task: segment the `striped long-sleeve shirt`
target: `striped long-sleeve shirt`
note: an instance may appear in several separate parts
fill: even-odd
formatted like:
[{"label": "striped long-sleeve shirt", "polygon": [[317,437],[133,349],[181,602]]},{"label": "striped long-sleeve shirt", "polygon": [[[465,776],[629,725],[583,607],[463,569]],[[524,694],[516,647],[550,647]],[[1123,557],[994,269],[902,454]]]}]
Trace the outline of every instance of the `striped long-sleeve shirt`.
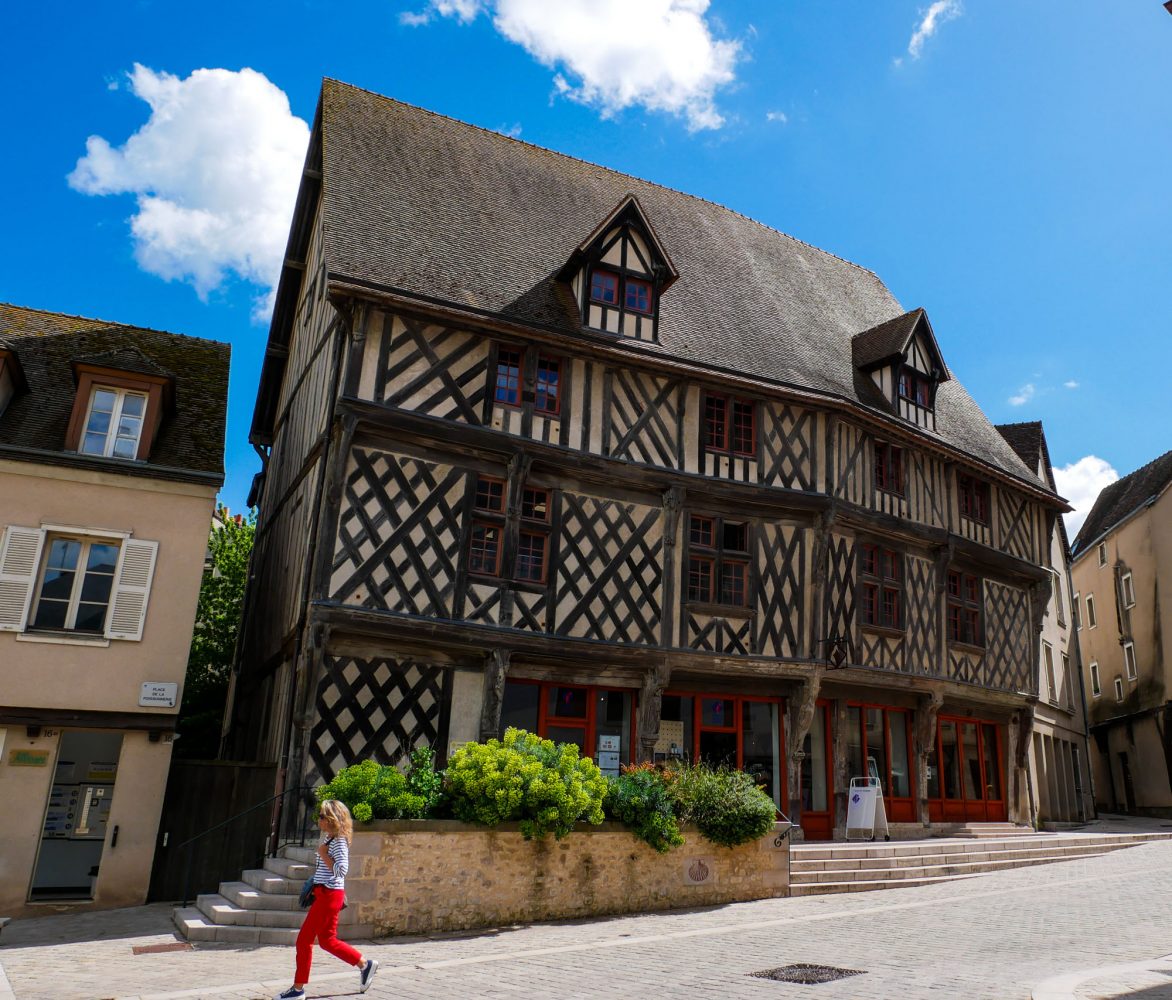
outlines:
[{"label": "striped long-sleeve shirt", "polygon": [[332,873],[329,865],[317,854],[313,883],[331,889],[345,889],[345,877],[348,870],[348,844],[344,837],[333,837],[327,841],[329,855],[334,862]]}]

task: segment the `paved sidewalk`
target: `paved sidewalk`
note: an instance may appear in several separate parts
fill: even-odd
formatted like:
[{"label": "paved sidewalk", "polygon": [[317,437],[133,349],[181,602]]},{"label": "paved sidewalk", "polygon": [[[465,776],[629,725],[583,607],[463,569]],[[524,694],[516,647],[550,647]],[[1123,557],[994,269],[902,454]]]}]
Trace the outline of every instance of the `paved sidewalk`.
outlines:
[{"label": "paved sidewalk", "polygon": [[[509,928],[469,934],[358,943],[363,952],[384,964],[368,998],[435,1000],[511,997],[539,1000],[655,995],[662,998],[749,998],[753,1000],[903,998],[1024,1000],[1057,976],[1127,964],[1129,971],[1092,978],[1066,992],[1073,999],[1117,997],[1136,985],[1143,1000],[1156,1000],[1145,968],[1172,949],[1172,842],[1158,842],[1108,855],[913,889],[763,901],[700,910]],[[18,1000],[100,1000],[104,998],[253,1000],[272,996],[291,982],[292,948],[204,945],[184,950],[134,954],[134,948],[177,942],[169,927],[169,907],[151,906],[131,910],[13,922],[0,943],[0,961]],[[864,974],[817,986],[790,985],[748,975],[791,963],[815,963],[857,970]],[[357,997],[357,975],[318,952],[310,997]]]}]

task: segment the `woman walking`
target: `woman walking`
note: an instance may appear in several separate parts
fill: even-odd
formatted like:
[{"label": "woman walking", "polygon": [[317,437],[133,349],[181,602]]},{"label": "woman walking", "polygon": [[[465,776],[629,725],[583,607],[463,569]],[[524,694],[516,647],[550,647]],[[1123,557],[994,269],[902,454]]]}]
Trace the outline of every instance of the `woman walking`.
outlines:
[{"label": "woman walking", "polygon": [[313,879],[313,901],[300,929],[296,942],[296,970],[294,984],[274,1000],[301,1000],[306,997],[305,986],[309,980],[314,940],[329,953],[360,970],[360,992],[366,993],[380,964],[375,960],[364,960],[359,952],[336,936],[339,915],[345,901],[345,877],[348,870],[348,847],[353,834],[353,821],[346,805],[336,800],[324,800],[319,807],[319,825],[325,837],[318,846]]}]

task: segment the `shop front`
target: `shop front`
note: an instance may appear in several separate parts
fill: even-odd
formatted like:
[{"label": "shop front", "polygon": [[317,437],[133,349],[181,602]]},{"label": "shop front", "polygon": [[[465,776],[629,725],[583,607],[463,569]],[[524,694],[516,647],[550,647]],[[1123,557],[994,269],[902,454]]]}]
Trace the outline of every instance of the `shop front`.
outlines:
[{"label": "shop front", "polygon": [[911,767],[911,714],[908,710],[867,703],[852,702],[848,705],[846,741],[849,777],[872,777],[880,780],[888,821],[893,822],[915,822],[917,818]]},{"label": "shop front", "polygon": [[968,718],[948,717],[941,715],[938,719],[935,745],[929,752],[927,793],[930,821],[935,822],[1004,822],[1008,816],[1005,792],[1005,770],[1003,746],[1004,727],[998,723]]}]

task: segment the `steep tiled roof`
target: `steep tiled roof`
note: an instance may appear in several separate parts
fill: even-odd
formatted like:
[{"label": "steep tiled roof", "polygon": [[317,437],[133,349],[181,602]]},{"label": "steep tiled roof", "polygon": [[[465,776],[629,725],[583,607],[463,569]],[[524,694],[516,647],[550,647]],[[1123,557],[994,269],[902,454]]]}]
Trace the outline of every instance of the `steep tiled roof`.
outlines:
[{"label": "steep tiled roof", "polygon": [[[834,396],[891,414],[857,376],[851,338],[903,313],[899,304],[875,274],[713,203],[327,79],[320,109],[325,262],[331,276],[545,328],[586,336],[570,292],[556,274],[581,242],[627,194],[635,195],[681,276],[660,302],[660,344],[631,348]],[[938,439],[1037,487],[1040,481],[1022,463],[957,381],[941,384],[936,401]]]},{"label": "steep tiled roof", "polygon": [[1027,467],[1034,469],[1038,466],[1043,444],[1042,423],[1039,421],[995,425],[998,431]]},{"label": "steep tiled roof", "polygon": [[174,412],[165,414],[148,465],[222,475],[230,346],[225,344],[181,335],[0,303],[0,344],[17,352],[29,389],[12,400],[0,417],[0,448],[6,446],[62,452],[76,389],[72,363],[81,362],[156,375],[174,375]]},{"label": "steep tiled roof", "polygon": [[892,357],[902,352],[917,323],[924,314],[923,309],[916,309],[879,324],[854,336],[852,340],[853,361],[856,366],[863,368]]},{"label": "steep tiled roof", "polygon": [[1163,491],[1172,481],[1172,451],[1169,451],[1141,468],[1122,478],[1101,491],[1074,542],[1073,551],[1076,556],[1092,544],[1103,534]]}]

